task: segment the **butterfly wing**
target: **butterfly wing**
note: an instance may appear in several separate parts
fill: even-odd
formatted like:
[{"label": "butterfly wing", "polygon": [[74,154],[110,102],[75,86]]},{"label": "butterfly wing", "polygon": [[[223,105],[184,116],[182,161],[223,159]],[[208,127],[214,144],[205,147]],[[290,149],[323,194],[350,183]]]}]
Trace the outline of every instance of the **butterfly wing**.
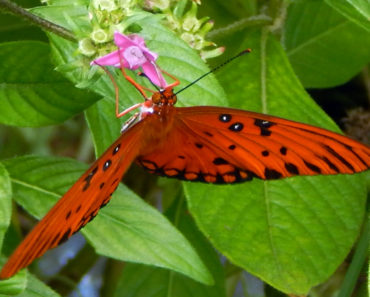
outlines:
[{"label": "butterfly wing", "polygon": [[109,202],[123,175],[137,155],[141,141],[142,124],[138,123],[119,137],[102,155],[79,179],[53,207],[25,238],[13,253],[2,269],[0,275],[1,279],[9,278],[19,270],[29,265],[35,258],[39,257],[48,250],[58,245],[66,240],[95,217],[101,207],[105,206]]},{"label": "butterfly wing", "polygon": [[255,177],[263,179],[275,179],[299,175],[333,174],[362,172],[370,167],[370,148],[345,136],[320,128],[267,115],[234,109],[217,107],[194,107],[176,108],[177,113],[171,130],[164,145],[153,150],[149,149],[142,152],[138,158],[138,163],[150,172],[169,177],[179,178],[185,180],[213,183],[231,183],[249,180]]}]

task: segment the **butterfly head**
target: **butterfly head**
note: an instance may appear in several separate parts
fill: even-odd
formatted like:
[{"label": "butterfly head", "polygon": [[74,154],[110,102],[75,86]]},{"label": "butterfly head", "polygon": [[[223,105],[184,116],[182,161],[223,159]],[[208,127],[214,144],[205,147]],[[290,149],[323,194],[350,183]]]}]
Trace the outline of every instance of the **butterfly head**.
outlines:
[{"label": "butterfly head", "polygon": [[167,87],[166,89],[160,90],[156,92],[152,95],[151,100],[152,101],[154,105],[161,106],[172,106],[177,103],[177,98],[173,91],[173,88],[171,87]]},{"label": "butterfly head", "polygon": [[149,115],[156,115],[161,117],[161,121],[165,121],[164,119],[168,117],[172,114],[173,108],[177,101],[177,98],[173,91],[173,86],[169,86],[164,89],[159,90],[152,95],[151,98],[146,99],[141,105],[140,116],[139,114],[138,120],[142,120]]}]

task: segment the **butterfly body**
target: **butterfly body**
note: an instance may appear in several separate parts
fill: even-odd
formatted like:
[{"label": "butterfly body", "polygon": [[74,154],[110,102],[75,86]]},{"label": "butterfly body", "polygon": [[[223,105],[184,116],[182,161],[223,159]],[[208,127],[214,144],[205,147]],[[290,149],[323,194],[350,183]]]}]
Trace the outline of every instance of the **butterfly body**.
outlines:
[{"label": "butterfly body", "polygon": [[107,204],[129,166],[134,161],[150,172],[155,174],[184,180],[223,184],[247,181],[253,178],[268,179],[276,179],[299,175],[305,175],[355,173],[370,169],[370,148],[345,136],[320,128],[267,115],[230,108],[206,106],[186,107],[175,107],[176,99],[171,86],[156,93],[142,104],[140,113],[125,125],[121,135],[79,179],[35,227],[18,247],[1,270],[0,279],[8,278],[50,249],[58,245],[79,230],[95,217],[101,207]]}]

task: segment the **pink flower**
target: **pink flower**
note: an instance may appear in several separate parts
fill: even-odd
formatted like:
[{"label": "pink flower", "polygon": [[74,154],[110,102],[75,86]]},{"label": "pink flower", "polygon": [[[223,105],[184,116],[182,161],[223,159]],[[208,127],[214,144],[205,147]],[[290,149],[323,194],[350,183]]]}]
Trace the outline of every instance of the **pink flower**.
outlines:
[{"label": "pink flower", "polygon": [[121,57],[123,67],[128,69],[135,70],[141,67],[143,72],[151,81],[153,83],[163,89],[168,85],[154,61],[158,58],[158,54],[152,52],[146,47],[144,39],[138,35],[134,34],[128,35],[124,35],[118,32],[114,32],[114,41],[119,49],[95,60],[91,62],[91,65],[97,64],[104,66],[113,66],[119,68],[121,67],[120,59]]}]

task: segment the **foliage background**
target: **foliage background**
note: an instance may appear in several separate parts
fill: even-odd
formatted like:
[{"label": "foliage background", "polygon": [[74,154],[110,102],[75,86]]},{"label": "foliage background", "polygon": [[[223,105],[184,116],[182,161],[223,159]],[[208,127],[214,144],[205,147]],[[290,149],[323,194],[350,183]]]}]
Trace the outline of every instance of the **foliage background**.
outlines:
[{"label": "foliage background", "polygon": [[[62,295],[68,295],[79,282],[81,294],[91,287],[101,287],[101,296],[280,296],[284,293],[317,296],[346,296],[351,286],[356,286],[357,297],[366,294],[366,287],[352,270],[361,270],[366,255],[367,233],[361,237],[354,258],[359,260],[347,270],[352,257],[345,259],[359,236],[361,225],[366,222],[365,203],[369,174],[329,177],[300,177],[279,181],[253,181],[246,184],[225,187],[185,183],[153,177],[134,166],[123,180],[128,187],[122,186],[112,201],[91,224],[82,231],[88,242],[74,259],[55,276],[45,276],[37,264],[30,269]],[[351,111],[348,123],[356,123],[363,142],[369,134],[369,81],[368,70],[370,38],[369,11],[363,1],[202,1],[198,15],[211,17],[216,25],[207,38],[227,47],[225,54],[208,62],[213,67],[248,46],[254,50],[248,57],[240,58],[181,94],[180,105],[226,105],[276,115],[338,131],[337,127],[318,105],[325,107],[341,126],[356,131],[342,120],[349,110],[361,106],[363,111]],[[11,196],[21,207],[19,216],[14,216],[3,245],[3,254],[7,255],[15,246],[23,230],[29,229],[35,221],[29,215],[40,218],[79,176],[86,167],[72,160],[54,156],[67,156],[86,162],[94,160],[93,150],[98,156],[118,137],[121,123],[114,119],[114,91],[108,78],[100,75],[89,76],[88,64],[76,65],[76,44],[43,32],[11,16],[1,15],[0,54],[2,62],[0,98],[1,102],[0,120],[2,124],[0,138],[2,166],[1,171],[1,240],[9,225]],[[208,70],[195,52],[156,19],[146,15],[134,20],[139,24],[150,48],[160,54],[158,62],[162,68],[178,77],[184,86]],[[34,8],[32,12],[72,30],[90,30],[86,19],[86,1],[78,1],[73,6],[63,1],[55,1],[52,7]],[[17,293],[26,288],[22,296],[58,296],[33,276],[23,272],[14,279],[0,283],[2,294]],[[122,108],[137,102],[138,94],[118,78]],[[53,266],[62,255],[55,251],[38,263]],[[60,252],[76,249],[82,239],[71,239],[72,244],[60,247]],[[87,271],[98,278],[91,285],[85,283]],[[40,4],[27,2],[19,4],[35,7]],[[163,211],[164,217],[149,203]],[[105,261],[97,254],[111,257]],[[214,286],[201,285],[211,282],[212,275]],[[310,288],[324,282],[319,288]],[[316,98],[316,104],[308,93]],[[124,260],[125,264],[112,259]]]}]

